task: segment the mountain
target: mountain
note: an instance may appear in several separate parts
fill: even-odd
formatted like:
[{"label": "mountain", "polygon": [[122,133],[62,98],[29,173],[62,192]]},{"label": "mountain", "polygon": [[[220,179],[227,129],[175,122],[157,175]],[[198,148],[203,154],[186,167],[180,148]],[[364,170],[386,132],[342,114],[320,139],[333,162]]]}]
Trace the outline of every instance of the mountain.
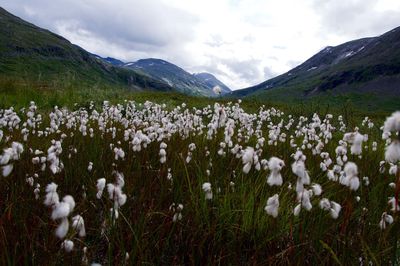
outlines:
[{"label": "mountain", "polygon": [[[160,81],[165,82],[179,91],[186,94],[194,95],[215,97],[216,96],[212,89],[215,85],[220,85],[223,93],[230,92],[230,89],[220,81],[216,79],[213,75],[206,73],[199,76],[198,75],[194,75],[171,63],[160,59],[150,58],[148,59],[142,59],[135,62],[129,62],[124,65],[124,67],[138,71]],[[209,81],[203,76],[212,77]]]},{"label": "mountain", "polygon": [[113,62],[107,63],[98,57],[71,43],[66,39],[47,30],[40,28],[17,17],[0,8],[0,77],[7,78],[12,77],[44,83],[64,78],[68,78],[79,82],[86,85],[95,84],[123,87],[135,90],[145,90],[169,91],[173,88],[165,83],[142,74],[128,69],[115,67]]},{"label": "mountain", "polygon": [[352,94],[365,95],[370,95],[389,98],[387,96],[400,96],[400,26],[378,37],[365,38],[352,41],[333,47],[329,46],[324,49],[300,65],[285,73],[255,86],[233,92],[231,95],[241,97],[246,96],[272,100],[307,99],[315,96]]},{"label": "mountain", "polygon": [[219,86],[221,89],[222,95],[227,94],[231,92],[230,88],[229,88],[223,83],[219,80],[213,75],[212,74],[203,72],[203,73],[192,74],[199,80],[200,80],[207,85],[207,87],[211,88],[211,89],[215,87],[215,86]]}]

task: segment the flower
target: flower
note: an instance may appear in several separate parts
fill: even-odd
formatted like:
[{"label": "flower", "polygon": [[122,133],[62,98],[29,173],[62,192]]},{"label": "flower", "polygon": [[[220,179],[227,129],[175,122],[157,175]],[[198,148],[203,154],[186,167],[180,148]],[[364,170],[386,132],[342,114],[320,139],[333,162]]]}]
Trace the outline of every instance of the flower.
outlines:
[{"label": "flower", "polygon": [[329,211],[331,216],[333,219],[337,219],[341,210],[341,206],[337,203],[333,201],[329,201],[328,199],[324,198],[320,201],[319,205],[321,209]]},{"label": "flower", "polygon": [[268,163],[268,166],[271,172],[267,179],[267,183],[271,186],[278,185],[276,186],[281,186],[283,182],[283,181],[282,177],[280,173],[281,169],[285,166],[284,161],[276,157],[271,157]]},{"label": "flower", "polygon": [[247,147],[244,151],[242,158],[242,162],[244,166],[243,167],[243,172],[246,174],[248,174],[250,170],[253,163],[254,152],[254,148],[250,147]]},{"label": "flower", "polygon": [[392,115],[386,119],[386,120],[383,127],[383,131],[386,132],[399,132],[400,130],[400,111],[395,111],[397,112],[392,113]]},{"label": "flower", "polygon": [[321,195],[322,191],[322,189],[320,185],[318,184],[314,184],[310,187],[312,187],[312,190],[315,196],[316,194],[317,196]]},{"label": "flower", "polygon": [[211,184],[208,182],[207,182],[202,185],[202,188],[205,193],[205,199],[207,200],[211,200],[213,197],[212,189],[211,188]]},{"label": "flower", "polygon": [[266,214],[273,216],[275,219],[278,215],[279,201],[279,196],[280,195],[276,194],[273,196],[268,198],[266,207],[263,209],[268,213]]},{"label": "flower", "polygon": [[355,191],[358,190],[360,183],[358,176],[357,178],[358,170],[357,166],[355,163],[351,162],[347,162],[344,168],[344,171],[345,175],[341,177],[341,181],[340,179],[341,184],[342,184],[349,187],[350,189]]},{"label": "flower", "polygon": [[393,217],[385,212],[384,211],[381,217],[381,219],[379,223],[379,226],[382,230],[386,229],[387,225],[388,225],[392,224],[394,220]]},{"label": "flower", "polygon": [[182,219],[182,215],[181,212],[183,209],[183,204],[178,204],[172,203],[169,209],[173,211],[174,213],[173,218],[173,222],[174,222],[178,221]]},{"label": "flower", "polygon": [[46,190],[45,190],[47,194],[46,193],[44,204],[47,206],[54,206],[59,204],[59,196],[57,192],[57,187],[59,186],[54,183],[51,183],[47,185]]},{"label": "flower", "polygon": [[216,85],[218,86],[213,87],[213,92],[218,95],[220,95],[222,91],[223,90],[219,87],[221,86]]},{"label": "flower", "polygon": [[106,180],[105,178],[101,178],[97,180],[96,189],[97,187],[97,192],[96,196],[99,200],[101,198],[104,188],[105,188]]},{"label": "flower", "polygon": [[125,204],[127,199],[127,195],[122,192],[122,189],[125,183],[124,180],[124,176],[121,174],[123,173],[115,172],[114,171],[114,175],[116,175],[116,181],[113,185],[112,183],[107,184],[107,190],[109,195],[109,199],[114,201],[114,204],[110,211],[112,212],[114,218],[118,220],[119,212],[119,208]]},{"label": "flower", "polygon": [[400,161],[400,143],[398,140],[394,140],[387,148],[386,146],[385,156],[385,160],[388,162],[395,163],[399,161]]},{"label": "flower", "polygon": [[75,229],[80,237],[84,237],[86,234],[84,221],[82,216],[78,215],[77,215],[72,218],[72,228]]},{"label": "flower", "polygon": [[70,240],[67,240],[67,239],[63,241],[61,245],[61,249],[62,247],[67,253],[68,251],[68,253],[72,251],[74,247],[74,243]]}]

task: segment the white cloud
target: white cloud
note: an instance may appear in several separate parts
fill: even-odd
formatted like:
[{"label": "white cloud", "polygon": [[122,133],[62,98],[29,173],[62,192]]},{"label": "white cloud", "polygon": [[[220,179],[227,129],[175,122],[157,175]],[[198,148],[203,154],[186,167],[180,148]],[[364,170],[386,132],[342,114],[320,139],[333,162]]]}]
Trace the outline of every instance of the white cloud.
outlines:
[{"label": "white cloud", "polygon": [[128,61],[151,57],[160,58],[170,61],[192,72],[207,71],[215,75],[233,89],[237,89],[253,85],[279,74],[286,72],[297,64],[304,61],[327,45],[335,45],[357,38],[378,35],[398,26],[400,14],[400,0],[352,0],[346,1],[324,0],[283,0],[279,1],[253,0],[111,0],[13,0],[0,4],[11,12],[42,27],[52,30],[91,52]]}]

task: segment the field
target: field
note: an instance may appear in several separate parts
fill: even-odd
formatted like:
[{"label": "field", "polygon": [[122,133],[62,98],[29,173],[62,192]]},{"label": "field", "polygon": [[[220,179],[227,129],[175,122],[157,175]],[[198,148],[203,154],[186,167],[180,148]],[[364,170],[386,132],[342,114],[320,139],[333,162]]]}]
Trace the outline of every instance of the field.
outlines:
[{"label": "field", "polygon": [[[16,88],[14,93],[4,94],[0,114],[0,265],[74,265],[98,263],[102,265],[203,265],[207,264],[274,265],[384,265],[400,263],[398,196],[400,189],[400,171],[396,168],[400,157],[398,134],[400,127],[399,114],[382,114],[366,117],[345,107],[338,109],[293,106],[267,107],[255,102],[224,99],[208,100],[165,94],[137,94],[126,100],[115,98],[110,102],[97,100],[91,102],[81,95],[65,92],[61,97],[66,107],[53,107],[59,99],[49,100],[45,95],[58,95],[53,92],[39,94],[30,89],[23,93]],[[75,97],[82,100],[74,105]],[[29,98],[40,103],[27,102]]]}]

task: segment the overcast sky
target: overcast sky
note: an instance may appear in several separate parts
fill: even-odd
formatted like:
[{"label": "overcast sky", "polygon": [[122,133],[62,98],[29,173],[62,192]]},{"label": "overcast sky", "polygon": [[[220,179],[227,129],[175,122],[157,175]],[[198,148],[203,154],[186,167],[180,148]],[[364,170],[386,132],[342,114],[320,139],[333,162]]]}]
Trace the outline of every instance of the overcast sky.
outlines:
[{"label": "overcast sky", "polygon": [[234,90],[256,84],[287,71],[304,61],[326,46],[339,44],[353,39],[379,35],[400,25],[400,0],[198,0],[0,0],[1,6],[12,13],[41,27],[46,28],[61,35],[87,50],[105,57],[109,56],[128,61],[151,57],[164,59],[178,65],[191,73],[205,71],[210,72]]}]

